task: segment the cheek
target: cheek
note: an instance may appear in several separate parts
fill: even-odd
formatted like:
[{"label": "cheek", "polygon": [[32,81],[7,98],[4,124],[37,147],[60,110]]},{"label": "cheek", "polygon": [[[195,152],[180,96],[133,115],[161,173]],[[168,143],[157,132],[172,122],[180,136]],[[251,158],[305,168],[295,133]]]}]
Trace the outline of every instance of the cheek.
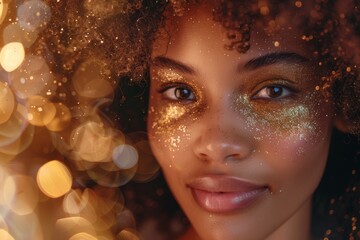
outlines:
[{"label": "cheek", "polygon": [[273,136],[271,140],[263,140],[263,150],[268,153],[264,158],[266,166],[270,169],[271,177],[274,186],[276,186],[275,192],[286,191],[290,189],[295,190],[305,189],[309,194],[313,192],[319,183],[324,171],[327,160],[330,136],[330,130],[327,129],[325,124],[324,128],[318,129],[319,131],[316,135],[311,131],[299,129],[296,134],[291,134],[287,136],[281,135]]},{"label": "cheek", "polygon": [[152,150],[163,170],[170,168],[183,168],[178,165],[179,161],[174,160],[179,157],[179,152],[186,152],[188,147],[187,143],[190,137],[187,126],[179,122],[184,115],[187,115],[187,111],[185,107],[164,104],[164,105],[160,107],[155,103],[157,103],[156,99],[150,99],[150,105],[148,115],[148,127],[149,138]]}]

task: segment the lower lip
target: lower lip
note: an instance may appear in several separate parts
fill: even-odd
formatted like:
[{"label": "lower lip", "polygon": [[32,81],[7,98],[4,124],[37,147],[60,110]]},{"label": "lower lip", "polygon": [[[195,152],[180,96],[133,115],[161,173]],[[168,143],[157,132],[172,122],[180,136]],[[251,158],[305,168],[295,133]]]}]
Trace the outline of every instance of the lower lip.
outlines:
[{"label": "lower lip", "polygon": [[192,188],[193,196],[198,205],[207,211],[215,213],[228,213],[237,210],[246,208],[262,196],[267,190],[267,188],[262,188],[256,189],[246,192],[228,192],[224,193],[210,192]]}]

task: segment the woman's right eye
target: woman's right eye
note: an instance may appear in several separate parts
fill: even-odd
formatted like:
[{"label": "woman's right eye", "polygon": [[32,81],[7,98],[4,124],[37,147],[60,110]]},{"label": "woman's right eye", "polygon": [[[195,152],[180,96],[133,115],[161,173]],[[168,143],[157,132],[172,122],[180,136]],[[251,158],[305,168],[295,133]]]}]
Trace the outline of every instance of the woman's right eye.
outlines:
[{"label": "woman's right eye", "polygon": [[192,90],[188,87],[184,86],[176,86],[178,87],[173,87],[167,88],[167,89],[162,91],[162,94],[165,98],[176,101],[191,101],[195,100],[195,95]]}]

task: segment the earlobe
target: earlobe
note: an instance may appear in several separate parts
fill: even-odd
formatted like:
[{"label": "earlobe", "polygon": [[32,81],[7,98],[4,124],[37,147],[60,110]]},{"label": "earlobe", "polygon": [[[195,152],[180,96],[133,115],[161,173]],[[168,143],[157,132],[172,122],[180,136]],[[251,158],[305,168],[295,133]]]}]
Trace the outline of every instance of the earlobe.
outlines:
[{"label": "earlobe", "polygon": [[353,131],[354,125],[351,121],[342,114],[338,114],[336,117],[334,126],[340,131],[344,133],[351,133]]}]

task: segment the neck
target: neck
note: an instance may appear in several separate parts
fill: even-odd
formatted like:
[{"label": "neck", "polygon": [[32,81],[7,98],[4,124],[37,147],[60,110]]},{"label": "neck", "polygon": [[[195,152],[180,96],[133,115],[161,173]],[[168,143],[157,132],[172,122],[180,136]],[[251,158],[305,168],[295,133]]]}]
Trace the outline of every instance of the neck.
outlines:
[{"label": "neck", "polygon": [[[285,239],[300,240],[310,240],[311,238],[310,228],[311,216],[311,199],[303,204],[301,208],[290,218],[271,234],[266,240],[281,240]],[[192,226],[188,230],[179,240],[201,240],[201,239],[196,232]]]}]

